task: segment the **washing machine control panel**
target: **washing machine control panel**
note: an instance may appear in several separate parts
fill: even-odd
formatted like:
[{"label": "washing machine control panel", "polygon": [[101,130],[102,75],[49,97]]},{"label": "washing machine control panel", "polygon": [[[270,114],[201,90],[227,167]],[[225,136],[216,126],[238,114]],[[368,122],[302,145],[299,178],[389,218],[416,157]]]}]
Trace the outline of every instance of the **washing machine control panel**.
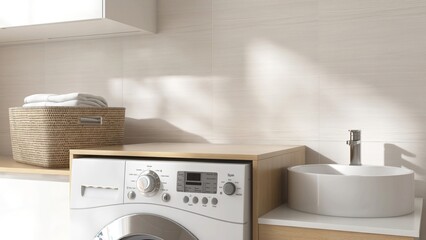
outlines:
[{"label": "washing machine control panel", "polygon": [[217,193],[217,182],[218,172],[204,172],[182,171],[177,171],[177,191],[180,192],[203,193]]},{"label": "washing machine control panel", "polygon": [[164,205],[227,221],[242,223],[249,221],[250,217],[251,175],[250,177],[251,168],[249,163],[186,162],[180,161],[135,160],[126,160],[125,182],[124,193],[124,203],[134,203]]}]

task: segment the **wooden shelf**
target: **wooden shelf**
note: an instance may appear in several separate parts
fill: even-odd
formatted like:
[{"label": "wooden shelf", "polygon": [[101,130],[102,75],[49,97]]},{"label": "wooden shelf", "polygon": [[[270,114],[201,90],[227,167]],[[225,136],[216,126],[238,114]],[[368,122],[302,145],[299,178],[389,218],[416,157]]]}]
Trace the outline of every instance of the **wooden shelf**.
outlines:
[{"label": "wooden shelf", "polygon": [[69,169],[63,169],[65,168],[57,169],[52,169],[34,166],[25,164],[19,163],[13,160],[14,159],[10,156],[0,156],[0,173],[11,173],[32,174],[39,174],[52,175],[69,176]]}]

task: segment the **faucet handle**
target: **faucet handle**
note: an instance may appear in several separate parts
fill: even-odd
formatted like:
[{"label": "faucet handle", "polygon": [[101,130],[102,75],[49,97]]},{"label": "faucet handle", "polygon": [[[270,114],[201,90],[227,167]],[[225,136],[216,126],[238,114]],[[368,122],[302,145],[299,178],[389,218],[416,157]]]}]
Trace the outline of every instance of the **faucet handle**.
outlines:
[{"label": "faucet handle", "polygon": [[350,134],[350,140],[348,141],[360,141],[361,139],[361,130],[349,130]]}]

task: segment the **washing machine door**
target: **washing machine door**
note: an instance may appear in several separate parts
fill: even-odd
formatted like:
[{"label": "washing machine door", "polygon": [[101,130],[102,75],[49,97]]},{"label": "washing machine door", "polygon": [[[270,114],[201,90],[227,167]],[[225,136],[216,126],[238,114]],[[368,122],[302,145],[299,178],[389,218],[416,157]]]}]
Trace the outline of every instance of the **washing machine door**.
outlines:
[{"label": "washing machine door", "polygon": [[129,215],[118,219],[114,221],[101,230],[93,240],[199,240],[185,228],[179,224],[169,219],[157,215],[139,214]]}]

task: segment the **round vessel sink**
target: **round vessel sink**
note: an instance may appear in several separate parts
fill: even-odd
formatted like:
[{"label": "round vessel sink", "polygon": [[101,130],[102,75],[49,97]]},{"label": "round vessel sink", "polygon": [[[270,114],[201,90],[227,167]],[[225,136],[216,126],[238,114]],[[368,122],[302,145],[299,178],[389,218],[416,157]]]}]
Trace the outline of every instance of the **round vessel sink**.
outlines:
[{"label": "round vessel sink", "polygon": [[293,209],[305,212],[323,215],[346,217],[393,217],[408,214],[414,211],[414,171],[402,168],[382,166],[355,166],[332,164],[313,164],[309,165],[300,165],[289,168],[288,205]]}]

